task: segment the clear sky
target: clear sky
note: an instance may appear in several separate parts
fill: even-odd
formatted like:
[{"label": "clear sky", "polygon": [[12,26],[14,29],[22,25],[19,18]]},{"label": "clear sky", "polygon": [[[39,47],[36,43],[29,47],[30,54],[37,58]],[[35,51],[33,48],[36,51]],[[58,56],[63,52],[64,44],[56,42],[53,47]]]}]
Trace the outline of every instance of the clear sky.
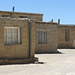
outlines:
[{"label": "clear sky", "polygon": [[12,7],[15,6],[15,11],[20,12],[36,13],[40,13],[44,14],[43,19],[43,21],[51,21],[49,20],[54,19],[54,20],[56,23],[58,19],[61,19],[61,24],[75,24],[75,0],[0,0],[0,11],[3,11],[1,10],[6,11],[12,11]]}]

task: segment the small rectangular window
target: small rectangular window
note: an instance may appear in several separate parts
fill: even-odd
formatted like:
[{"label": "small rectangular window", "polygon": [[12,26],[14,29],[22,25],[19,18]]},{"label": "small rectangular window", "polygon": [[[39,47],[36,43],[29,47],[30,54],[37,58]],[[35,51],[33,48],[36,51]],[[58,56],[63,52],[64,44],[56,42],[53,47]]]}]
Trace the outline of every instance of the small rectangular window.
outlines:
[{"label": "small rectangular window", "polygon": [[38,42],[39,44],[43,44],[47,43],[47,32],[45,32],[39,31],[38,34]]},{"label": "small rectangular window", "polygon": [[65,29],[65,41],[69,41],[70,39],[70,32],[68,28],[66,31]]},{"label": "small rectangular window", "polygon": [[27,16],[18,16],[21,18],[27,18]]},{"label": "small rectangular window", "polygon": [[9,15],[2,15],[2,17],[9,17]]},{"label": "small rectangular window", "polygon": [[20,28],[16,27],[5,27],[4,30],[4,43],[7,44],[16,44],[20,43]]}]

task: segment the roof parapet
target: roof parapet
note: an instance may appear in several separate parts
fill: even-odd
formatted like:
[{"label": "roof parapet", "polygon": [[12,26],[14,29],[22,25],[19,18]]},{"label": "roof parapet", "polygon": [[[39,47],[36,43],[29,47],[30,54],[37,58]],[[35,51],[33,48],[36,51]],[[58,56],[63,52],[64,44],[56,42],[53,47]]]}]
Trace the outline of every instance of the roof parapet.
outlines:
[{"label": "roof parapet", "polygon": [[[43,16],[43,14],[37,13],[31,13],[19,12],[14,12],[14,13],[15,14],[21,14],[25,15],[23,14],[32,15],[39,15]],[[9,14],[13,13],[12,11],[0,11],[0,13],[9,13]]]}]

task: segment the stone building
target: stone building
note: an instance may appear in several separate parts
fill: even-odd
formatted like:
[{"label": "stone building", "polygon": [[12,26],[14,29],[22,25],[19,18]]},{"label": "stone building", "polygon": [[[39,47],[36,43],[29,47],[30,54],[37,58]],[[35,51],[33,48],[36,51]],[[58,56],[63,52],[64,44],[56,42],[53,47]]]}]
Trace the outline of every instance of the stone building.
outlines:
[{"label": "stone building", "polygon": [[21,63],[30,62],[37,61],[37,58],[35,58],[35,52],[37,53],[52,52],[57,52],[57,28],[58,24],[53,22],[43,22],[43,14],[30,13],[14,12],[4,11],[0,11],[0,35],[1,33],[0,40],[0,63]]},{"label": "stone building", "polygon": [[58,28],[58,48],[75,48],[75,25],[59,25]]},{"label": "stone building", "polygon": [[30,41],[29,37],[30,39],[29,30],[30,32],[29,27],[30,21],[28,19],[14,18],[0,18],[0,64],[4,63],[2,64],[9,63],[21,63],[32,62],[37,60],[37,57],[36,59],[34,55],[35,53],[35,35],[34,37],[35,33],[35,27],[34,22],[31,22],[32,26],[31,31],[32,36],[31,34],[31,50],[30,48],[29,44],[30,46]]},{"label": "stone building", "polygon": [[36,28],[36,37],[35,50],[36,53],[46,53],[57,52],[57,25],[58,27],[57,23],[47,22],[35,22]]}]

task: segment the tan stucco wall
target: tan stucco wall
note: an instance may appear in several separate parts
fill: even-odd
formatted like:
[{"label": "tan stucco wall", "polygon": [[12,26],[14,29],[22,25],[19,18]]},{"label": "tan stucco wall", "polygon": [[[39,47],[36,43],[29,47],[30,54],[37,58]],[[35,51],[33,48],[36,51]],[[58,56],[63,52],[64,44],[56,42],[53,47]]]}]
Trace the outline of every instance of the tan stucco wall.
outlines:
[{"label": "tan stucco wall", "polygon": [[[0,18],[0,58],[29,58],[29,20],[27,19],[22,20],[24,19],[18,19],[12,18],[14,19],[10,18]],[[16,44],[6,45],[4,43],[4,27],[20,27],[20,32],[21,38],[20,36],[21,43],[20,44]],[[32,29],[31,27],[32,33],[31,31],[32,34],[31,39],[32,37],[31,41],[31,45],[32,43],[31,48],[31,57],[34,57],[35,49],[35,43],[34,45],[35,41],[35,36],[32,38],[33,35],[35,35],[35,30],[34,32],[35,28],[34,30],[34,24],[32,21],[31,25],[32,23]]]},{"label": "tan stucco wall", "polygon": [[[43,23],[39,22],[34,23],[36,24],[36,42],[35,47],[36,53],[40,53],[49,52],[47,53],[52,52],[57,52],[57,24],[46,23],[42,22]],[[47,33],[47,43],[45,44],[38,44],[38,31],[46,31]]]},{"label": "tan stucco wall", "polygon": [[[58,48],[75,48],[75,28],[72,24],[71,26],[67,25],[61,25],[63,26],[58,26]],[[70,37],[69,41],[65,41],[65,30],[68,29],[70,30]]]}]

